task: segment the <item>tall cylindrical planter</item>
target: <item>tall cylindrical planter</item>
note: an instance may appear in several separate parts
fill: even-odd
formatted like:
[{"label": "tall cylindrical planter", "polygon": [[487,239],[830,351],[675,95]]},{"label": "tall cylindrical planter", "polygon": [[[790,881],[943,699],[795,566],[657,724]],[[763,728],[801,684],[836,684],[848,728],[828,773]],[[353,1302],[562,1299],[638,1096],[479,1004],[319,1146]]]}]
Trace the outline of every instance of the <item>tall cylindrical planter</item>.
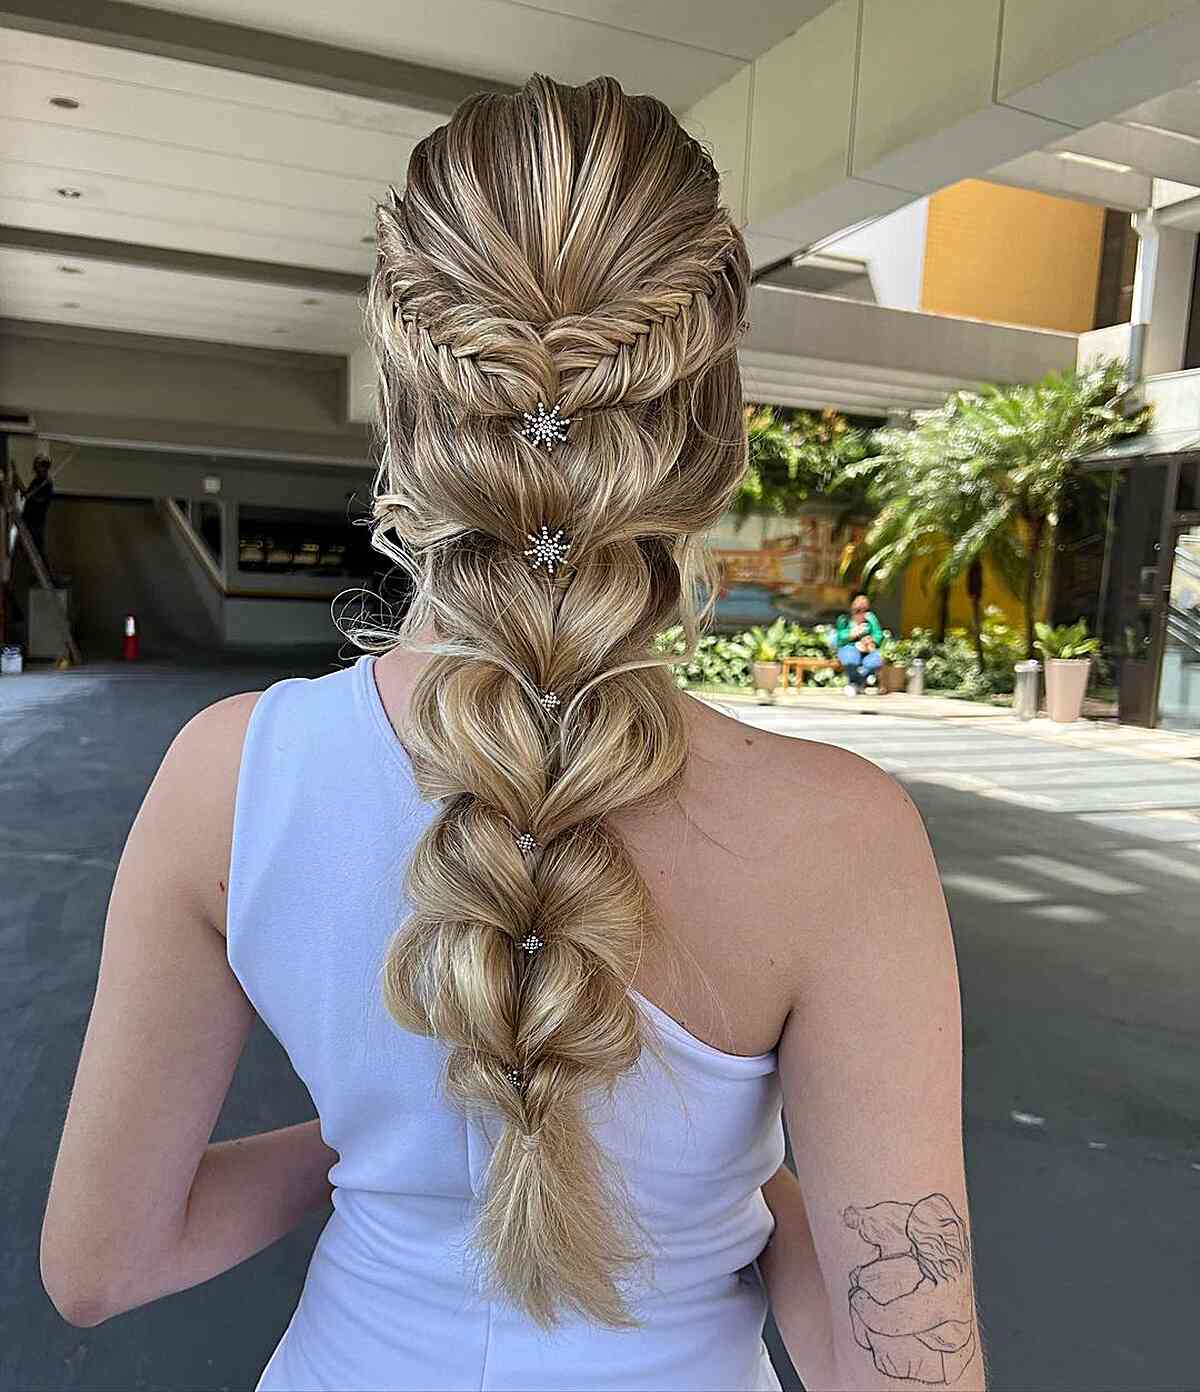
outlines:
[{"label": "tall cylindrical planter", "polygon": [[1045,665],[1046,706],[1049,718],[1059,723],[1069,723],[1079,719],[1090,670],[1090,658],[1071,659],[1047,659]]}]

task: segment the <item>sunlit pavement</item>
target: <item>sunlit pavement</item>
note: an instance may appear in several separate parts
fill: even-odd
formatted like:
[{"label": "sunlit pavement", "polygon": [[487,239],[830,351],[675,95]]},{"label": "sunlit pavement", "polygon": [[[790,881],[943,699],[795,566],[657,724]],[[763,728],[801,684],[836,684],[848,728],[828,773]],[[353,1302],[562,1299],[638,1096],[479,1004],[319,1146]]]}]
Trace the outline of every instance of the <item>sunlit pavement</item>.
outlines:
[{"label": "sunlit pavement", "polygon": [[[1195,1385],[1195,1359],[1189,1347],[1200,1273],[1195,1237],[1200,1211],[1200,766],[1195,737],[1163,740],[1143,731],[1118,734],[1039,720],[1023,732],[1011,717],[973,721],[916,719],[885,713],[884,698],[839,698],[847,709],[800,709],[718,701],[746,723],[851,749],[884,767],[906,786],[923,813],[941,870],[955,930],[963,989],[967,1139],[980,1297],[994,1388],[1181,1388]],[[887,915],[886,884],[861,906],[863,911]],[[865,813],[861,843],[869,856],[871,818]],[[854,914],[842,905],[847,931],[853,931]]]},{"label": "sunlit pavement", "polygon": [[[995,1389],[1180,1389],[1196,1385],[1193,1327],[1200,1268],[1195,1239],[1200,1219],[1200,920],[1200,763],[1006,729],[1011,717],[928,721],[875,707],[869,718],[843,696],[844,707],[788,709],[722,701],[746,722],[843,745],[879,762],[907,785],[927,820],[954,918],[965,997],[968,1151],[981,1303]],[[282,668],[95,668],[0,679],[0,1043],[6,1065],[0,1095],[0,1196],[6,1240],[0,1274],[0,1388],[249,1388],[287,1321],[320,1220],[218,1280],[92,1330],[73,1330],[57,1318],[37,1282],[37,1236],[50,1168],[94,985],[104,907],[123,837],[166,745],[189,715],[225,693],[262,687]],[[243,1134],[304,1119],[311,1105],[274,1043],[260,1027],[239,1069],[217,1136]],[[887,915],[887,885],[863,899],[856,912]],[[847,931],[854,931],[856,905],[839,906]],[[288,672],[320,671],[299,661]]]}]

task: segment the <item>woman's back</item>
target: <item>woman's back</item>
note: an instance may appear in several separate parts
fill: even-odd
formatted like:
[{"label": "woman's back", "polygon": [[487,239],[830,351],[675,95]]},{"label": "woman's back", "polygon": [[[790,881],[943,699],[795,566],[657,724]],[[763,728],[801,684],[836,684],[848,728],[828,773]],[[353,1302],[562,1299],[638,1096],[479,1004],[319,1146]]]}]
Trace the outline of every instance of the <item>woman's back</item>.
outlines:
[{"label": "woman's back", "polygon": [[[377,259],[366,297],[366,329],[379,372],[374,545],[410,573],[413,599],[402,621],[355,633],[380,662],[204,711],[175,741],[132,830],[114,888],[96,999],[43,1233],[43,1268],[61,1306],[90,1322],[209,1278],[273,1242],[328,1198],[331,1165],[335,1204],[292,1325],[264,1387],[754,1388],[774,1384],[761,1344],[765,1282],[806,1383],[864,1390],[896,1377],[944,1383],[974,1359],[959,1113],[960,1040],[952,945],[933,860],[915,807],[877,770],[838,751],[752,732],[681,696],[669,665],[694,643],[714,583],[704,546],[745,475],[747,442],[737,352],[749,305],[750,253],[721,199],[714,162],[662,104],[602,78],[576,89],[536,76],[517,95],[479,94],[414,148],[404,188],[377,209]],[[255,1005],[284,1044],[317,1103],[322,1123],[207,1145]],[[887,914],[846,890],[865,854],[888,893]],[[912,1289],[884,1302],[876,1264],[905,1249]],[[782,1175],[781,1091],[793,1126],[799,1187]]]},{"label": "woman's back", "polygon": [[[625,1287],[644,1327],[617,1331],[575,1318],[544,1334],[525,1315],[481,1295],[468,1243],[497,1125],[485,1112],[472,1119],[446,1103],[439,1084],[447,1050],[440,1041],[399,1030],[382,1005],[378,979],[388,939],[404,916],[403,863],[435,810],[421,799],[375,682],[373,658],[362,658],[353,668],[315,681],[281,682],[260,698],[247,730],[237,797],[227,923],[228,959],[252,1003],[286,1050],[317,1105],[325,1140],[341,1157],[332,1172],[336,1210],[320,1239],[297,1314],[261,1382],[262,1388],[775,1387],[760,1335],[768,1304],[755,1263],[774,1225],[759,1188],[776,1172],[784,1153],[774,1049],[752,1056],[723,1052],[696,1038],[645,996],[632,994],[663,1050],[661,1062],[648,1049],[609,1099],[596,1096],[589,1117],[598,1139],[618,1166],[635,1216],[648,1237],[651,1259]],[[656,877],[690,881],[688,850]]]}]

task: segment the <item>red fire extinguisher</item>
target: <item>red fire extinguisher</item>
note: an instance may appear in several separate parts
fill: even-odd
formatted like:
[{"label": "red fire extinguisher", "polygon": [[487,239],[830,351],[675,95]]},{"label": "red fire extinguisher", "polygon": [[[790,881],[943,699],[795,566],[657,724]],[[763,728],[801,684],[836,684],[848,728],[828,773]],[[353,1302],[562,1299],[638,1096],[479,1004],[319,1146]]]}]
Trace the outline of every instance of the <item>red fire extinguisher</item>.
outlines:
[{"label": "red fire extinguisher", "polygon": [[139,655],[139,641],[135,616],[130,614],[125,617],[123,654],[124,660],[131,661],[136,660]]}]

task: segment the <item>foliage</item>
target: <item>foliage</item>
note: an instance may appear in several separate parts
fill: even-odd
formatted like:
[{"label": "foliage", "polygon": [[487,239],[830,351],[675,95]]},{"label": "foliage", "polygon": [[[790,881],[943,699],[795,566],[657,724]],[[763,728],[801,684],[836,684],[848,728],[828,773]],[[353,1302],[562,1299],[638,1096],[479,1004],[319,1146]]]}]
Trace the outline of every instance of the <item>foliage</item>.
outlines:
[{"label": "foliage", "polygon": [[768,629],[758,626],[754,626],[738,639],[734,639],[734,648],[744,653],[747,660],[752,663],[772,663],[777,661],[779,645],[784,636],[787,620],[781,616],[773,622]]},{"label": "foliage", "polygon": [[830,408],[818,414],[803,411],[787,412],[768,406],[747,405],[745,411],[749,452],[749,465],[730,507],[739,527],[751,515],[794,516],[813,495],[832,499],[852,510],[863,505],[866,490],[845,472],[872,451],[870,436],[848,423],[847,418]]},{"label": "foliage", "polygon": [[1025,655],[1022,634],[1010,624],[998,608],[989,605],[984,612],[980,635],[984,659],[980,666],[973,635],[966,628],[950,628],[940,643],[930,629],[915,627],[907,637],[886,640],[881,649],[886,659],[907,667],[918,657],[925,662],[925,690],[980,701],[994,694],[1011,692],[1014,684],[1013,665]]},{"label": "foliage", "polygon": [[1088,657],[1098,653],[1101,645],[1098,637],[1088,636],[1086,620],[1081,619],[1072,625],[1051,626],[1040,622],[1035,625],[1037,637],[1035,647],[1048,659],[1067,660]]},{"label": "foliage", "polygon": [[982,664],[982,567],[986,560],[1026,606],[1026,656],[1032,653],[1037,585],[1053,546],[1054,531],[1066,510],[1090,510],[1099,483],[1097,477],[1077,472],[1073,460],[1120,437],[1147,429],[1151,408],[1130,406],[1122,363],[1111,361],[1092,364],[1086,370],[1051,374],[1038,383],[955,393],[938,409],[922,414],[914,429],[885,428],[874,434],[878,455],[847,467],[845,479],[865,481],[879,512],[859,551],[865,556],[864,577],[886,581],[920,556],[933,560],[931,581],[941,590],[965,576],[973,605],[977,660]]},{"label": "foliage", "polygon": [[[951,629],[941,644],[930,630],[919,628],[899,639],[885,629],[881,652],[887,660],[906,667],[917,657],[925,661],[925,690],[979,701],[1013,689],[1013,664],[1024,656],[1023,635],[1006,621],[999,608],[987,608],[982,627],[984,666],[979,668],[971,635],[963,628]],[[753,658],[755,629],[730,639],[710,634],[701,639],[692,660],[682,662],[686,646],[681,626],[664,631],[657,641],[658,650],[681,658],[674,668],[677,684],[683,688],[712,687],[751,689],[751,666]],[[808,628],[780,619],[757,634],[770,637],[777,660],[791,656],[830,657],[833,651],[833,631],[826,626]],[[832,669],[819,669],[806,675],[805,686],[841,686],[845,676]]]},{"label": "foliage", "polygon": [[[809,629],[781,618],[776,620],[768,630],[757,629],[757,633],[765,637],[768,633],[776,657],[768,659],[754,657],[755,630],[730,638],[714,635],[702,636],[692,660],[678,662],[674,668],[677,683],[682,687],[715,686],[750,688],[752,684],[750,666],[755,660],[777,660],[792,656],[831,656],[830,642],[824,630]],[[682,658],[687,650],[683,628],[677,625],[660,635],[656,643],[659,650]],[[838,675],[831,671],[812,673],[809,681],[820,679],[820,684],[827,684]]]}]

